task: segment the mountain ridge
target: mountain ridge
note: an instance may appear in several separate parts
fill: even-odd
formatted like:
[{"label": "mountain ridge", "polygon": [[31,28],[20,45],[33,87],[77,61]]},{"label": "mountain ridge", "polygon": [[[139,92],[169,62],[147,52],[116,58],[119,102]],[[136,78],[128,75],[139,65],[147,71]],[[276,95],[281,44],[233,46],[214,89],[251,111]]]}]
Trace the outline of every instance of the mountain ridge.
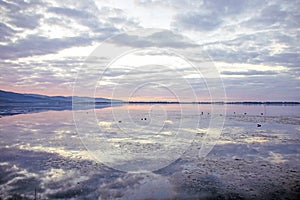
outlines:
[{"label": "mountain ridge", "polygon": [[75,97],[76,101],[77,102],[81,102],[86,103],[90,102],[101,103],[108,103],[121,102],[123,101],[110,99],[102,98],[83,97],[79,96],[50,96],[38,94],[17,93],[8,91],[0,90],[0,103],[72,103],[72,101]]}]

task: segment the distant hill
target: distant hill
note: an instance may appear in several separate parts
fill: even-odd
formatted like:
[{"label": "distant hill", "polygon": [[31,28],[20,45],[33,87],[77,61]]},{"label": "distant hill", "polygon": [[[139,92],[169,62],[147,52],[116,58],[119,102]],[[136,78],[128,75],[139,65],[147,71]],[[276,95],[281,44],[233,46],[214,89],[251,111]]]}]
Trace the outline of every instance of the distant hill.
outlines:
[{"label": "distant hill", "polygon": [[89,97],[78,97],[66,96],[68,97],[62,96],[50,96],[34,94],[23,94],[12,92],[11,92],[0,90],[0,103],[45,103],[49,104],[66,103],[72,103],[72,98],[76,98],[76,102],[89,103],[89,102],[104,103],[120,103],[122,102],[118,100],[114,100],[103,98],[94,98],[96,99]]}]

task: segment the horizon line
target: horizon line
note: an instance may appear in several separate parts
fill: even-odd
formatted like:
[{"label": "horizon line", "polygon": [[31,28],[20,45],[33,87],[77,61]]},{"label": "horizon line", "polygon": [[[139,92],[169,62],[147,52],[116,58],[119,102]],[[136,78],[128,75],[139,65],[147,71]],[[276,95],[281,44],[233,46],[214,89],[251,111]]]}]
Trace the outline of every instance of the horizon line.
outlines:
[{"label": "horizon line", "polygon": [[13,93],[25,95],[40,95],[50,97],[78,97],[95,98],[93,99],[101,98],[109,100],[115,100],[120,101],[124,103],[130,103],[134,104],[135,103],[141,103],[139,104],[145,103],[160,104],[158,103],[165,104],[300,104],[300,101],[286,101],[274,100],[270,101],[252,100],[246,100],[240,101],[242,100],[236,101],[169,101],[165,100],[155,101],[129,101],[117,99],[111,99],[107,97],[98,97],[78,96],[67,96],[55,95],[51,96],[42,94],[28,93],[20,93],[12,91],[2,90],[0,88],[0,91],[8,92]]},{"label": "horizon line", "polygon": [[177,101],[122,101],[123,103],[136,104],[175,104],[300,104],[300,102],[294,101],[195,101],[181,101],[183,102]]}]

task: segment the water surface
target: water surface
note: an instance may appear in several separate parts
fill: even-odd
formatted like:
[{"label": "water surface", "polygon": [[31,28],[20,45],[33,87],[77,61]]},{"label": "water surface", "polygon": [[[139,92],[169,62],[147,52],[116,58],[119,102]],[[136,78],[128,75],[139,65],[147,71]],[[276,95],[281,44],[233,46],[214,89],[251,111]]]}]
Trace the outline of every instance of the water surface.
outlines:
[{"label": "water surface", "polygon": [[[226,117],[223,112],[224,105],[218,105],[212,110],[212,105],[124,105],[122,106],[78,111],[79,117],[74,120],[72,110],[53,111],[7,116],[0,118],[0,146],[1,150],[0,159],[0,196],[4,198],[13,197],[17,198],[21,196],[31,199],[38,198],[46,199],[51,198],[64,198],[143,199],[152,198],[156,199],[195,198],[257,198],[266,196],[270,198],[283,197],[294,199],[299,195],[300,139],[300,106],[226,105]],[[215,141],[216,137],[209,137],[208,130],[216,128],[211,126],[212,121],[221,121],[225,120],[220,137]],[[199,152],[206,144],[215,146],[206,157],[199,159]],[[92,122],[84,116],[93,113],[94,117]]]}]

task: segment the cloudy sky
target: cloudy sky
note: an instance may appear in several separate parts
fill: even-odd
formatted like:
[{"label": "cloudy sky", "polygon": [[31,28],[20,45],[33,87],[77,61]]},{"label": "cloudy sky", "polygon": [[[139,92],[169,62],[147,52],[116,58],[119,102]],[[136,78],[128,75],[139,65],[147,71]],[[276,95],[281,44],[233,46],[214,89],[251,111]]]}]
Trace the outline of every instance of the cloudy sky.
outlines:
[{"label": "cloudy sky", "polygon": [[[182,100],[214,100],[227,100],[278,101],[300,101],[300,0],[200,0],[196,1],[188,0],[103,0],[61,1],[47,0],[25,1],[0,0],[0,65],[1,69],[0,89],[24,93],[36,93],[50,95],[72,95],[74,82],[79,85],[77,94],[90,95],[78,90],[96,91],[96,96],[121,98],[122,99],[172,99],[179,96],[186,97]],[[223,85],[225,89],[225,96],[222,92]],[[213,97],[214,93],[222,93]],[[122,56],[117,54],[126,53]]]}]

